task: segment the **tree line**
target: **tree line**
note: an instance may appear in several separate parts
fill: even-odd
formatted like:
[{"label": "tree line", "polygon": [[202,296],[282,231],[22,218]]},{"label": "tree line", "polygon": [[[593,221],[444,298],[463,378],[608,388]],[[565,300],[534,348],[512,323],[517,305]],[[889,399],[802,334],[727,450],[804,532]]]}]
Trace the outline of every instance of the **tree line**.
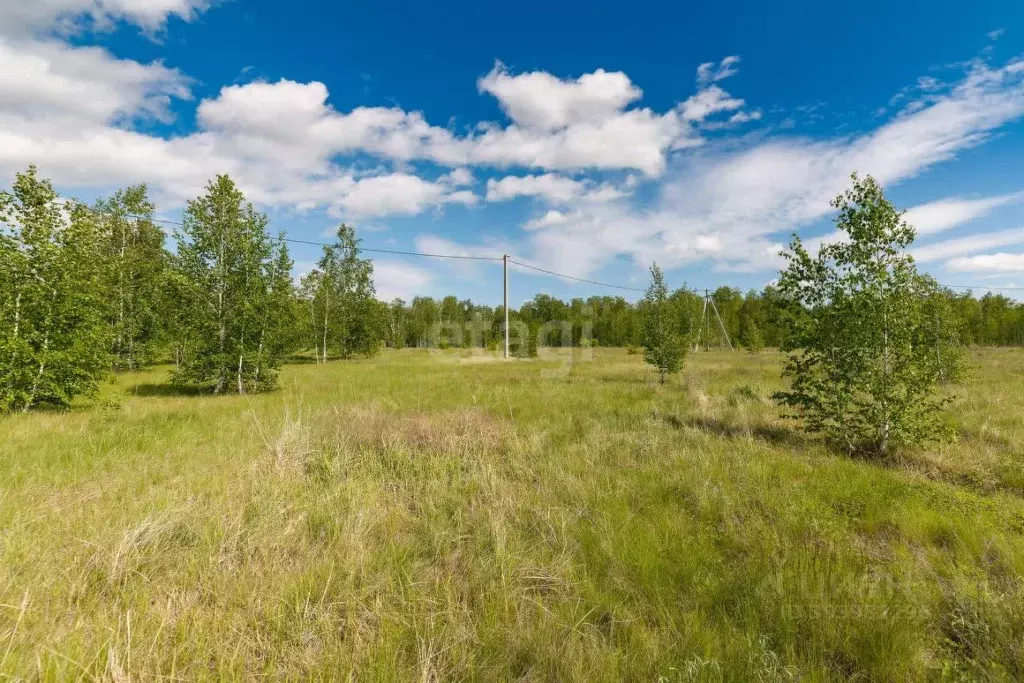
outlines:
[{"label": "tree line", "polygon": [[[715,306],[704,313],[704,294],[684,285],[666,294],[678,332],[696,342],[724,345],[718,315],[732,345],[756,351],[765,347],[782,348],[793,334],[787,304],[777,285],[745,292],[725,285],[708,293]],[[510,325],[519,322],[526,325],[541,346],[592,345],[611,347],[642,346],[645,332],[645,299],[633,303],[620,296],[593,296],[565,301],[547,294],[538,294],[518,309],[510,309]],[[408,302],[397,298],[386,306],[383,340],[389,348],[471,346],[496,348],[501,344],[504,315],[502,306],[486,306],[452,296],[442,298],[416,297]],[[980,297],[938,286],[937,293],[945,302],[946,323],[956,325],[965,344],[995,346],[1024,346],[1024,303],[999,294],[987,293]],[[568,332],[554,323],[568,323]]]},{"label": "tree line", "polygon": [[296,286],[292,278],[293,265],[283,235],[270,235],[267,217],[251,205],[228,176],[220,176],[209,182],[203,195],[187,203],[181,225],[173,234],[174,250],[168,250],[145,185],[125,188],[91,206],[59,197],[51,184],[32,167],[17,175],[12,189],[0,193],[0,412],[69,404],[77,396],[95,394],[101,380],[113,371],[135,369],[162,359],[175,364],[170,382],[218,393],[263,391],[276,387],[279,366],[290,354],[306,349],[314,350],[317,360],[373,352],[380,346],[384,305],[374,298],[371,261],[359,257],[357,240],[349,226],[339,226],[336,242],[325,248],[317,267]]},{"label": "tree line", "polygon": [[[159,361],[173,362],[172,383],[221,393],[262,391],[276,387],[280,365],[295,354],[305,352],[317,361],[375,354],[380,347],[500,347],[505,310],[453,297],[379,301],[374,290],[372,262],[360,256],[360,241],[352,228],[342,223],[314,269],[295,284],[285,236],[270,234],[268,218],[253,207],[227,175],[210,180],[202,196],[188,202],[170,241],[154,219],[155,207],[144,184],[126,188],[89,206],[60,196],[32,167],[17,175],[11,190],[0,192],[0,412],[69,404],[76,396],[93,394],[104,377]],[[533,356],[538,346],[642,346],[649,331],[651,302],[646,298],[634,303],[613,295],[563,300],[541,293],[509,313],[514,355]],[[780,284],[745,293],[725,286],[714,291],[711,297],[722,327],[733,342],[754,351],[766,345],[785,349],[796,337],[791,298]],[[935,309],[943,324],[956,328],[964,343],[1024,345],[1024,305],[991,293],[980,298],[935,288],[944,305]],[[665,293],[658,324],[691,343],[720,343],[718,319],[705,317],[704,296],[685,286]]]}]

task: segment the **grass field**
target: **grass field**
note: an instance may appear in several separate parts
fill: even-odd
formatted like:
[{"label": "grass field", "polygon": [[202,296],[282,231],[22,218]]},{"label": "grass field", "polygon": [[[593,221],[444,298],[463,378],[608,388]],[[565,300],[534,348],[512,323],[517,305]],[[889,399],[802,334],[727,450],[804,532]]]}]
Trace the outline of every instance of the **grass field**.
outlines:
[{"label": "grass field", "polygon": [[287,366],[279,393],[250,397],[182,396],[165,387],[166,367],[120,376],[96,404],[66,413],[15,415],[0,421],[0,677],[55,680],[348,679],[370,680],[803,681],[1023,680],[1024,664],[1024,350],[975,351],[975,370],[950,417],[960,426],[960,441],[883,461],[854,460],[830,452],[793,430],[767,398],[778,385],[778,355],[715,352],[692,355],[682,374],[660,387],[640,357],[606,349],[560,373],[560,362],[502,362],[411,349],[357,361]]}]

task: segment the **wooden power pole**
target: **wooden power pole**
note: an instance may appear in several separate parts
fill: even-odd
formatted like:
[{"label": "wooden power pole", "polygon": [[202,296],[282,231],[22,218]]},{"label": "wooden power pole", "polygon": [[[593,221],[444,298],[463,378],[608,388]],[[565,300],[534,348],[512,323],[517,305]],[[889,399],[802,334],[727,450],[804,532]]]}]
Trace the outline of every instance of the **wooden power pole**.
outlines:
[{"label": "wooden power pole", "polygon": [[508,360],[509,356],[509,303],[508,296],[509,292],[508,267],[508,254],[503,254],[504,295],[504,358]]}]

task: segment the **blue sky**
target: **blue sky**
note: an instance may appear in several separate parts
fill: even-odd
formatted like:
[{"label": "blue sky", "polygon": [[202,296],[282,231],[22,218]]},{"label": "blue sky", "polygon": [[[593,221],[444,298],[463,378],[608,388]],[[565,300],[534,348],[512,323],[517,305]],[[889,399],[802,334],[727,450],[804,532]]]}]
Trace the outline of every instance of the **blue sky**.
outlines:
[{"label": "blue sky", "polygon": [[[147,182],[168,219],[216,173],[227,171],[289,237],[320,241],[342,219],[354,225],[367,246],[470,255],[513,254],[523,261],[584,278],[642,288],[652,260],[665,267],[672,285],[761,287],[777,273],[779,248],[794,230],[815,244],[831,235],[828,203],[854,171],[876,175],[921,234],[914,255],[945,283],[1024,288],[1024,6],[1012,2],[932,3],[737,3],[696,7],[677,3],[359,3],[167,0],[0,0],[0,171],[5,183],[31,162],[68,194],[89,200],[124,184]],[[500,266],[379,255],[376,281],[381,297],[449,294],[496,304],[501,295]],[[511,273],[514,304],[543,291],[566,298],[613,291],[518,270]],[[298,271],[308,269],[318,256],[316,247],[293,246]]]}]

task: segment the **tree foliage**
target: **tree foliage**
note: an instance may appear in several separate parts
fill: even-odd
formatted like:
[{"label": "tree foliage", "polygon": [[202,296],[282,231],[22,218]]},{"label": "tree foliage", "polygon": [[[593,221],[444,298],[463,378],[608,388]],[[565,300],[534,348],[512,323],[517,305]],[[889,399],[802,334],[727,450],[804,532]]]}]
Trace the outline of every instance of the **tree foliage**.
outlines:
[{"label": "tree foliage", "polygon": [[215,394],[231,390],[241,394],[276,387],[276,371],[281,359],[280,326],[273,316],[279,309],[279,297],[275,296],[275,284],[280,285],[282,268],[290,263],[282,245],[273,243],[266,232],[267,218],[248,204],[231,179],[223,174],[208,184],[206,194],[188,203],[178,238],[177,267],[182,276],[178,283],[184,288],[182,304],[189,308],[182,321],[181,362],[173,377],[176,384],[209,386]]},{"label": "tree foliage", "polygon": [[83,206],[75,202],[61,203],[49,180],[40,180],[32,167],[16,176],[12,192],[0,192],[0,382],[0,411],[25,410],[38,405],[67,406],[76,396],[92,394],[109,367],[110,332],[100,231],[94,216]]},{"label": "tree foliage", "polygon": [[105,285],[110,296],[109,323],[112,340],[111,350],[113,370],[135,369],[152,361],[163,329],[163,314],[160,295],[168,259],[164,246],[165,234],[151,221],[156,207],[150,202],[145,184],[117,191],[110,199],[101,199],[96,203],[95,218],[101,227],[105,265]]},{"label": "tree foliage", "polygon": [[764,340],[755,318],[750,312],[742,309],[739,319],[739,332],[737,337],[738,343],[752,353],[756,353],[761,351],[764,347]]},{"label": "tree foliage", "polygon": [[682,367],[688,345],[678,331],[679,322],[669,298],[662,270],[655,263],[650,269],[652,281],[644,297],[644,357],[646,362],[656,368],[662,383],[666,381],[667,375],[677,373]]},{"label": "tree foliage", "polygon": [[386,328],[385,312],[375,299],[372,262],[359,256],[359,241],[351,227],[343,223],[337,229],[335,242],[323,248],[323,254],[315,269],[304,278],[302,285],[303,295],[309,311],[310,331],[317,359],[326,363],[329,351],[344,359],[356,355],[372,355],[378,351]]},{"label": "tree foliage", "polygon": [[778,290],[794,311],[792,332],[783,349],[790,352],[783,375],[791,380],[790,390],[777,393],[777,401],[797,412],[809,431],[822,433],[832,442],[851,452],[885,453],[943,435],[946,430],[939,411],[947,399],[936,396],[936,385],[942,378],[953,379],[960,373],[961,355],[955,331],[936,314],[941,294],[933,279],[920,275],[906,250],[916,235],[871,176],[861,179],[854,175],[852,187],[833,201],[838,229],[846,234],[849,240],[825,245],[813,257],[795,235],[786,256],[788,267],[781,274]]},{"label": "tree foliage", "polygon": [[[282,236],[269,238],[266,217],[253,210],[227,176],[215,178],[201,198],[189,203],[175,248],[167,249],[144,184],[119,190],[90,209],[72,200],[64,200],[30,167],[0,199],[0,411],[22,410],[39,405],[68,405],[76,396],[92,394],[107,370],[131,370],[159,360],[174,362],[176,383],[204,385],[218,392],[263,390],[275,386],[277,365],[294,352],[313,350],[318,360],[374,353],[383,342],[393,347],[501,348],[504,309],[450,296],[440,299],[418,296],[385,304],[375,299],[372,262],[361,257],[354,230],[345,224],[298,291],[291,280],[293,264]],[[703,298],[684,286],[667,293],[658,317],[647,316],[652,303],[602,295],[565,301],[542,293],[509,312],[512,353],[525,357],[536,355],[538,346],[640,347],[656,319],[671,339],[691,340],[700,321]],[[981,297],[940,288],[927,278],[896,268],[891,273],[912,284],[885,290],[890,311],[907,291],[919,338],[911,346],[931,345],[938,382],[955,380],[962,366],[959,344],[1024,345],[1024,303],[992,292]],[[795,280],[744,294],[724,285],[711,294],[726,333],[752,351],[763,346],[796,349],[806,347],[809,321],[823,325],[833,300],[862,316],[878,308],[857,304],[867,296],[809,295]],[[854,270],[855,254],[832,250],[828,267],[848,273],[830,282],[809,258],[794,253],[791,261],[833,289]],[[864,208],[861,214],[843,213],[848,228],[876,220],[885,212]],[[924,380],[921,388],[908,381],[906,401],[931,391]],[[884,215],[898,252],[908,241]],[[891,334],[890,353],[899,357],[904,341],[898,331]],[[898,422],[895,441],[908,440],[917,431]],[[854,406],[863,394],[838,395],[833,401]],[[914,425],[937,419],[935,410],[925,410],[927,418],[907,417]],[[841,358],[855,368],[870,353]],[[867,279],[856,286],[873,292]],[[834,327],[837,340],[846,328]]]}]

